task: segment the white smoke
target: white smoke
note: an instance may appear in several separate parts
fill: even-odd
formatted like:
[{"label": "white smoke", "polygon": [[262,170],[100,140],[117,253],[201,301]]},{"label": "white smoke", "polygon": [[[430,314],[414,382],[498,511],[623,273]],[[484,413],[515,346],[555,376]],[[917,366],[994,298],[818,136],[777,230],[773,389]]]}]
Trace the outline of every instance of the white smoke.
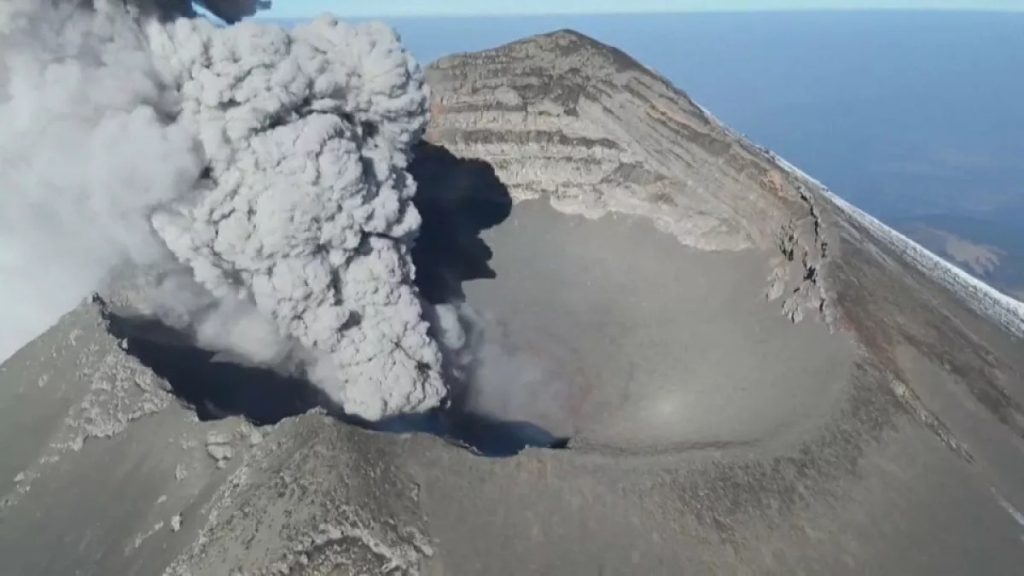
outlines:
[{"label": "white smoke", "polygon": [[[192,329],[201,344],[262,364],[294,362],[348,412],[370,420],[437,407],[447,393],[440,377],[440,352],[430,337],[415,289],[409,246],[421,223],[411,201],[415,186],[405,169],[410,147],[424,129],[428,99],[419,70],[390,29],[380,25],[353,26],[325,18],[290,31],[249,23],[219,28],[203,20],[167,17],[192,10],[183,2],[135,3],[126,11],[122,0],[53,3],[19,0],[0,7],[0,276],[5,306],[20,315],[1,329],[0,357],[103,283],[114,267],[124,262],[167,270],[165,280],[149,294],[161,316]],[[229,21],[252,11],[259,2],[206,1],[204,5]],[[180,274],[184,263],[196,282]]]},{"label": "white smoke", "polygon": [[169,90],[159,79],[147,53],[144,39],[124,11],[85,12],[68,3],[17,0],[0,5],[0,293],[3,299],[3,325],[0,331],[0,357],[4,357],[45,328],[100,284],[113,266],[128,259],[145,264],[165,257],[160,241],[152,235],[147,219],[155,206],[173,199],[190,189],[203,167],[194,139],[185,128],[166,121],[175,106]]}]

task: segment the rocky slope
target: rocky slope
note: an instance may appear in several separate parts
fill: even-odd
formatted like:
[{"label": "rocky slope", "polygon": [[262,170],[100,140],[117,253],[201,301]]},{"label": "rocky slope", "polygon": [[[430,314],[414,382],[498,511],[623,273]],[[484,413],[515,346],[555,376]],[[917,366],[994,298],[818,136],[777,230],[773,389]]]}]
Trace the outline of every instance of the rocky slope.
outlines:
[{"label": "rocky slope", "polygon": [[827,240],[822,236],[814,201],[804,181],[766,160],[766,152],[732,133],[679,90],[620,51],[568,30],[512,44],[497,50],[442,59],[428,70],[428,81],[434,90],[429,138],[461,156],[487,159],[516,200],[546,196],[558,210],[595,217],[612,212],[649,217],[659,228],[675,235],[684,244],[708,250],[775,247],[786,262],[796,261],[800,268],[790,271],[779,258],[768,291],[774,299],[787,291],[786,312],[795,319],[803,317],[803,308],[825,309],[828,297],[815,276],[827,251]]},{"label": "rocky slope", "polygon": [[432,434],[368,432],[311,409],[320,400],[299,382],[223,364],[147,327],[118,320],[104,301],[86,303],[0,368],[0,555],[9,574],[680,574],[1014,573],[1024,560],[1024,357],[1017,312],[981,287],[951,277],[925,253],[838,200],[813,180],[727,130],[675,88],[621,53],[572,32],[561,32],[481,53],[444,59],[429,70],[434,114],[418,175],[428,257],[439,294],[464,298],[487,318],[503,341],[497,391],[512,381],[560,406],[554,414],[533,412],[510,400],[508,419],[519,415],[573,437],[568,450],[529,448],[510,458],[490,458]]}]

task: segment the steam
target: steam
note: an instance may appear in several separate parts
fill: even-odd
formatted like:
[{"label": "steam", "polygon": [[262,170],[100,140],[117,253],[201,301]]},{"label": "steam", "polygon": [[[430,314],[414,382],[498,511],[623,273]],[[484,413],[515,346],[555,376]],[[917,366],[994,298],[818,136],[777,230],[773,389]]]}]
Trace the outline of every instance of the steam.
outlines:
[{"label": "steam", "polygon": [[202,160],[193,137],[185,128],[167,121],[175,106],[173,93],[158,77],[146,49],[145,40],[126,12],[102,9],[89,13],[69,3],[16,0],[0,5],[0,257],[0,292],[3,298],[4,322],[0,332],[0,357],[4,357],[45,328],[103,282],[112,268],[125,260],[149,265],[167,256],[159,240],[152,233],[147,219],[154,208],[189,191],[202,169]]},{"label": "steam", "polygon": [[456,410],[484,417],[496,422],[528,424],[534,427],[527,432],[525,428],[519,432],[528,443],[544,445],[575,434],[573,405],[578,401],[577,388],[557,361],[517,343],[500,322],[490,315],[476,310],[466,303],[440,305],[436,307],[439,319],[436,323],[447,359],[451,382],[455,383]]},{"label": "steam", "polygon": [[[410,148],[424,129],[428,99],[419,70],[390,29],[380,25],[353,26],[326,18],[290,31],[248,23],[219,28],[201,19],[171,18],[174,14],[191,15],[191,5],[176,1],[123,4],[122,0],[94,0],[93,5],[17,0],[0,7],[0,269],[6,308],[19,311],[0,331],[0,358],[108,279],[125,262],[159,272],[160,281],[146,295],[153,309],[170,323],[190,329],[202,345],[250,362],[302,372],[350,413],[370,420],[436,407],[445,397],[439,348],[428,335],[424,311],[414,287],[410,248],[421,221],[411,202],[416,186],[405,170]],[[263,3],[206,0],[203,5],[230,22],[250,13]]]}]

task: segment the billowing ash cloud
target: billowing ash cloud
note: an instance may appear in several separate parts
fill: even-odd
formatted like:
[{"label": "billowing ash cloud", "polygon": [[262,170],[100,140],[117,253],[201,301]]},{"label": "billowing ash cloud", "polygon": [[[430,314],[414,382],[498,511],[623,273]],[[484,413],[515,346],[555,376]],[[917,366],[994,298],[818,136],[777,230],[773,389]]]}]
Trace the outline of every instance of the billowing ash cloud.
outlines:
[{"label": "billowing ash cloud", "polygon": [[[258,10],[269,8],[271,3],[269,0],[200,0],[198,3],[214,14],[228,22],[235,22],[246,16],[254,15]],[[187,4],[189,0],[179,0],[179,4]]]},{"label": "billowing ash cloud", "polygon": [[170,121],[177,106],[173,91],[156,75],[142,32],[122,9],[83,11],[71,2],[10,0],[0,3],[0,293],[3,321],[0,325],[0,357],[5,357],[98,287],[114,266],[127,260],[146,265],[166,258],[166,251],[151,231],[148,219],[154,207],[174,199],[191,189],[203,166],[197,143],[187,129]]},{"label": "billowing ash cloud", "polygon": [[[171,19],[177,17],[187,17],[196,16],[192,5],[198,5],[225,21],[231,23],[237,22],[243,18],[255,14],[260,10],[269,8],[272,3],[268,0],[131,0],[126,2],[122,0],[124,7],[130,7],[145,15],[153,15],[162,19]],[[116,0],[106,0],[111,3]]]},{"label": "billowing ash cloud", "polygon": [[154,36],[153,47],[183,95],[181,121],[199,135],[211,169],[200,196],[175,213],[161,212],[154,219],[157,231],[180,260],[189,264],[202,284],[217,296],[250,299],[286,333],[315,354],[312,378],[348,410],[368,418],[436,405],[445,392],[439,376],[440,355],[428,335],[418,298],[411,285],[412,272],[408,246],[421,221],[411,202],[415,187],[405,170],[408,148],[424,127],[427,99],[419,73],[388,28],[378,25],[354,27],[325,18],[291,32],[246,23],[221,30],[199,20],[180,20]]},{"label": "billowing ash cloud", "polygon": [[[427,97],[418,68],[389,29],[379,25],[352,26],[326,18],[290,31],[248,23],[219,28],[199,19],[168,19],[172,10],[189,11],[178,2],[125,6],[121,0],[95,0],[93,6],[18,0],[0,9],[2,99],[0,105],[0,274],[4,299],[24,303],[23,334],[43,329],[42,323],[100,284],[124,261],[162,270],[166,281],[148,295],[167,318],[192,329],[200,342],[256,363],[297,366],[350,413],[369,419],[436,407],[445,396],[438,347],[428,336],[422,307],[415,291],[409,246],[421,223],[411,201],[416,186],[405,170],[410,146],[424,129]],[[250,12],[259,2],[206,1],[204,5],[229,21]]]}]

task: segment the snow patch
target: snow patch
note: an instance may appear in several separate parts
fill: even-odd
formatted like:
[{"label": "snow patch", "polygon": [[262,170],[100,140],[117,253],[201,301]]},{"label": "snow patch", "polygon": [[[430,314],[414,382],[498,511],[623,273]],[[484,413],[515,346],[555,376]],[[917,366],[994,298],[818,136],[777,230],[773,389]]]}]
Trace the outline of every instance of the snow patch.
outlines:
[{"label": "snow patch", "polygon": [[1024,304],[1002,293],[952,264],[838,196],[827,187],[777,155],[772,154],[773,159],[783,168],[816,187],[823,196],[869,230],[877,238],[904,257],[922,272],[956,294],[976,312],[997,322],[1016,337],[1024,339]]}]

